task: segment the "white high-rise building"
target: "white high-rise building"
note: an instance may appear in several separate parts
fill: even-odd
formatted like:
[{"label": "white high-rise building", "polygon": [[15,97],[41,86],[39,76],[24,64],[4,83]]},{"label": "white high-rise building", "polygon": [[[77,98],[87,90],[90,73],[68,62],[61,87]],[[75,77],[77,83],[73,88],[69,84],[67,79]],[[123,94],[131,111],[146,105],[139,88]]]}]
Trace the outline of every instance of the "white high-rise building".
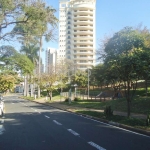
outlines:
[{"label": "white high-rise building", "polygon": [[45,57],[46,55],[45,59],[46,57],[45,61],[46,59],[45,66],[45,71],[46,73],[50,73],[51,69],[50,71],[51,67],[54,67],[55,66],[57,62],[56,63],[57,59],[57,49],[53,48],[49,48],[46,50],[46,54]]},{"label": "white high-rise building", "polygon": [[95,58],[96,43],[95,45],[96,39],[96,0],[60,0],[60,4],[59,9],[60,7],[59,13],[60,11],[59,18],[60,22],[59,27],[59,48],[57,58],[58,60],[62,60],[67,59],[72,61],[78,70],[79,69],[84,70],[88,68],[90,68],[95,65],[96,56]]}]

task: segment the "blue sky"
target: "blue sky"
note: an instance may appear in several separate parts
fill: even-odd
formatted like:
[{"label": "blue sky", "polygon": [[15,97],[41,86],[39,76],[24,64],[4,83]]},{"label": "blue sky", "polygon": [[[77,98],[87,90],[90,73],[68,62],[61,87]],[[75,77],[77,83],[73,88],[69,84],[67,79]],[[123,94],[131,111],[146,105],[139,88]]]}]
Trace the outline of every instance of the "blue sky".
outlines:
[{"label": "blue sky", "polygon": [[[116,32],[125,27],[126,26],[130,26],[135,27],[142,23],[143,26],[147,26],[148,29],[150,29],[150,0],[96,0],[96,44],[98,49],[98,47],[99,41],[104,38],[105,35],[111,35]],[[56,16],[58,17],[60,15],[58,14],[59,8],[59,0],[51,0],[53,1],[47,0],[47,3],[52,6],[57,10]],[[58,43],[56,42],[48,42],[50,43],[45,43],[44,49],[45,48],[48,46],[56,48],[58,48]]]},{"label": "blue sky", "polygon": [[[116,32],[125,27],[126,26],[130,26],[135,27],[139,25],[140,23],[144,26],[147,26],[148,29],[150,29],[150,0],[97,0],[96,5],[96,41],[97,49],[99,48],[98,44],[100,43],[100,39],[101,41],[105,36],[106,35],[111,35]],[[46,0],[47,4],[51,6],[57,10],[56,15],[57,19],[59,16],[59,0]],[[45,50],[48,48],[46,47],[51,47],[58,48],[58,42],[47,42],[49,43],[44,42],[43,49]],[[45,52],[43,52],[42,56],[45,57]],[[17,45],[13,43],[12,45]],[[19,47],[15,47],[18,49],[19,49]]]}]

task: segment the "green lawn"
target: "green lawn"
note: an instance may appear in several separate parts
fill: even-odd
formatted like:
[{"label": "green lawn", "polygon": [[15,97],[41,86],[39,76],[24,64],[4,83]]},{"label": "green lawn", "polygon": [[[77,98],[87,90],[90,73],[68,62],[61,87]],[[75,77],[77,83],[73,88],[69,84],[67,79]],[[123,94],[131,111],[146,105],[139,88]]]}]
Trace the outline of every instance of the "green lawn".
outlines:
[{"label": "green lawn", "polygon": [[[112,100],[100,102],[101,101],[89,100],[85,100],[73,101],[71,102],[73,103],[69,104],[65,102],[62,103],[64,104],[74,106],[85,108],[101,109],[105,109],[106,106],[111,106],[112,109],[116,111],[120,111],[127,112],[127,103],[125,99],[118,99],[116,100]],[[147,114],[145,115],[150,114],[150,97],[146,98],[147,97],[136,97],[138,98],[134,98],[131,103],[131,112],[134,113],[140,113],[145,114]]]}]

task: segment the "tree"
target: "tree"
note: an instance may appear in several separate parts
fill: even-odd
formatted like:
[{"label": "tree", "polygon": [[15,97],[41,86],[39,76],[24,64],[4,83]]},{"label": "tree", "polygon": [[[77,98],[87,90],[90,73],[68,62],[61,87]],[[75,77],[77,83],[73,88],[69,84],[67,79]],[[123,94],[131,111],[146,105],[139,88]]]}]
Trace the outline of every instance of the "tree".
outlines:
[{"label": "tree", "polygon": [[111,38],[109,40],[105,45],[105,49],[104,50],[106,54],[105,64],[109,64],[112,66],[116,73],[119,81],[120,81],[123,83],[123,87],[125,91],[125,94],[127,102],[128,114],[128,118],[130,115],[130,109],[131,101],[133,96],[132,91],[136,89],[136,87],[135,87],[138,76],[135,70],[135,66],[137,66],[137,64],[135,64],[136,57],[136,53],[140,52],[141,50],[144,46],[144,39],[142,35],[138,31],[133,29],[129,27],[127,27],[122,30],[114,34],[115,35]]},{"label": "tree", "polygon": [[87,73],[80,70],[79,70],[77,71],[76,71],[75,75],[73,75],[72,79],[72,83],[75,84],[76,84],[80,87],[86,87],[87,85]]},{"label": "tree", "polygon": [[[32,29],[35,29],[37,27],[37,23],[38,21],[43,22],[45,22],[45,18],[52,18],[53,16],[53,12],[51,16],[47,16],[47,11],[48,13],[51,9],[50,7],[46,7],[46,4],[41,0],[18,0],[20,1],[12,0],[0,0],[0,13],[1,11],[0,18],[0,30],[1,34],[0,36],[0,40],[9,40],[9,37],[12,36],[20,34],[24,34],[17,30],[13,30],[14,26],[19,25],[26,25],[31,27],[32,25]],[[25,32],[23,33],[25,34],[27,33]]]},{"label": "tree", "polygon": [[[56,10],[49,6],[47,6],[41,1],[37,1],[37,3],[35,3],[35,5],[39,10],[42,15],[43,18],[41,19],[34,20],[30,20],[27,25],[22,24],[16,25],[13,31],[19,33],[19,39],[25,40],[21,43],[25,43],[25,46],[31,45],[31,40],[33,44],[38,44],[39,48],[39,57],[37,62],[38,66],[38,79],[40,78],[41,62],[41,53],[43,40],[42,39],[44,36],[46,41],[52,40],[54,37],[55,26],[56,27],[57,27],[57,23],[58,21],[54,14],[56,11]],[[38,97],[40,97],[40,89],[38,86]],[[30,56],[33,57],[35,56]]]},{"label": "tree", "polygon": [[51,66],[51,71],[49,73],[45,73],[41,75],[40,80],[39,79],[38,83],[40,86],[40,88],[47,91],[47,95],[49,96],[50,100],[52,100],[52,92],[57,89],[60,89],[62,85],[62,83],[63,79],[61,82],[59,82],[61,77],[61,73],[59,72],[59,68],[58,70],[54,65],[52,68]]},{"label": "tree", "polygon": [[14,87],[14,83],[15,85],[16,80],[14,76],[10,75],[2,74],[4,75],[0,75],[0,91],[4,92],[5,94],[8,90],[12,90]]},{"label": "tree", "polygon": [[39,47],[38,46],[33,44],[30,44],[26,46],[24,45],[21,47],[20,52],[26,55],[32,62],[36,67],[38,60],[38,55]]}]

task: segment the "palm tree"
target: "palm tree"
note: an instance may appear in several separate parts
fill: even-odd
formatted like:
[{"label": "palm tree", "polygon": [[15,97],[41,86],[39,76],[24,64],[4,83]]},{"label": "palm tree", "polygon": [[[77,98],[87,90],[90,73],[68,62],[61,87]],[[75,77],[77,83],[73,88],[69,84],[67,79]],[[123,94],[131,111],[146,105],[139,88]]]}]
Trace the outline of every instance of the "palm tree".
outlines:
[{"label": "palm tree", "polygon": [[31,44],[26,45],[28,46],[23,45],[20,50],[20,52],[26,54],[28,58],[32,61],[35,66],[37,65],[38,58],[38,54],[39,48],[37,45]]},{"label": "palm tree", "polygon": [[[32,61],[36,69],[38,60],[38,55],[39,47],[37,45],[33,44],[28,44],[27,46],[23,45],[20,50],[20,52],[26,54],[28,58]],[[25,84],[26,82],[24,90],[25,89],[27,90],[24,91],[24,95],[28,95],[27,96],[29,95],[28,90],[29,92],[28,86],[27,79],[25,79]],[[30,84],[31,88],[31,98],[33,95],[33,84]],[[30,80],[32,78],[30,75]],[[28,76],[27,77],[28,79]]]}]

